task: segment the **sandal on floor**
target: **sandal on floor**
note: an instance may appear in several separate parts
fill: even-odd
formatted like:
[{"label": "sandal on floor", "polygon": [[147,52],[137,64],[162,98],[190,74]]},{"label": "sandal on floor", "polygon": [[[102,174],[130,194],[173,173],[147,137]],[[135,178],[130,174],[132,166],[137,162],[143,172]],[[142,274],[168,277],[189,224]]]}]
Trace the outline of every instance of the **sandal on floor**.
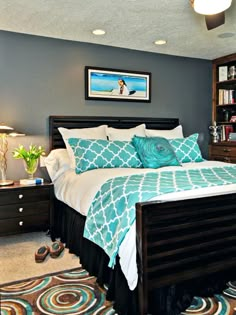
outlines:
[{"label": "sandal on floor", "polygon": [[50,251],[50,248],[46,245],[41,247],[35,252],[35,260],[38,264],[39,263],[43,262]]},{"label": "sandal on floor", "polygon": [[64,249],[64,245],[63,243],[59,241],[55,241],[52,245],[50,249],[50,256],[53,258],[57,258],[61,253]]}]

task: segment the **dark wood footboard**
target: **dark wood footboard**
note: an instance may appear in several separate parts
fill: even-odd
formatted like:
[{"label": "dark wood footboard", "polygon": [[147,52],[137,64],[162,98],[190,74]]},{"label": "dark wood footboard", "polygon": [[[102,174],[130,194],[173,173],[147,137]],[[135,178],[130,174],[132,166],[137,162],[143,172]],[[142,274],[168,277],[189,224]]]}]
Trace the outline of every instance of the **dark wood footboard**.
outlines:
[{"label": "dark wood footboard", "polygon": [[150,291],[170,285],[172,285],[198,278],[203,278],[207,276],[225,275],[236,267],[236,194],[227,194],[218,196],[167,202],[145,202],[136,204],[136,217],[139,282],[138,286],[140,309],[140,315],[144,315],[148,314],[148,307],[149,303],[148,298]]}]

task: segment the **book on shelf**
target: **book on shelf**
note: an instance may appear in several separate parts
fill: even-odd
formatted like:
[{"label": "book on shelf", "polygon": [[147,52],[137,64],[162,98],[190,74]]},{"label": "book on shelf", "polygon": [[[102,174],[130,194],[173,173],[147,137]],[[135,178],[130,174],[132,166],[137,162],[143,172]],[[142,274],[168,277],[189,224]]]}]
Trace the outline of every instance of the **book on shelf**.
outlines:
[{"label": "book on shelf", "polygon": [[229,141],[230,139],[230,134],[233,133],[234,130],[232,125],[222,125],[221,128],[221,132],[220,137],[221,141]]},{"label": "book on shelf", "polygon": [[236,100],[236,90],[231,90],[233,89],[228,90],[224,89],[219,89],[218,92],[218,104],[221,105],[230,104],[234,104]]},{"label": "book on shelf", "polygon": [[218,80],[219,78],[219,82],[228,80],[228,67],[226,66],[219,66],[218,71],[219,75]]}]

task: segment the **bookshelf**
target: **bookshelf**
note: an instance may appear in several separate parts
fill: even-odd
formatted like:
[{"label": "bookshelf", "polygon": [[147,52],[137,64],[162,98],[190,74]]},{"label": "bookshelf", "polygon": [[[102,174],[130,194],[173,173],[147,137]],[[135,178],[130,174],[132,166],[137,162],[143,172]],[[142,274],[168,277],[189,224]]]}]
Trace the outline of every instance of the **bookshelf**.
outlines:
[{"label": "bookshelf", "polygon": [[212,76],[213,74],[212,83],[212,123],[216,122],[217,126],[220,126],[219,131],[218,143],[211,143],[209,146],[209,158],[215,160],[219,160],[234,163],[236,163],[236,54],[232,54],[227,56],[221,57],[212,61]]}]

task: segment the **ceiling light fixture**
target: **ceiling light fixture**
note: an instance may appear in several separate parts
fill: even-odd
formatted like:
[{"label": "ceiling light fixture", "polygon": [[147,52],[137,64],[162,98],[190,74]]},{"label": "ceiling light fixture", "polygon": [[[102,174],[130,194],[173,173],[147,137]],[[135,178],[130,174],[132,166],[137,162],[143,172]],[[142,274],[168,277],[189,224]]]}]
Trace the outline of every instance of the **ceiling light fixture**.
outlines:
[{"label": "ceiling light fixture", "polygon": [[200,14],[206,15],[210,15],[217,14],[226,10],[230,7],[232,0],[194,0],[193,6],[195,11]]},{"label": "ceiling light fixture", "polygon": [[104,35],[106,32],[104,30],[100,29],[96,29],[91,32],[95,35]]},{"label": "ceiling light fixture", "polygon": [[167,44],[167,41],[165,40],[160,39],[162,40],[157,40],[153,43],[156,45],[163,45]]}]

